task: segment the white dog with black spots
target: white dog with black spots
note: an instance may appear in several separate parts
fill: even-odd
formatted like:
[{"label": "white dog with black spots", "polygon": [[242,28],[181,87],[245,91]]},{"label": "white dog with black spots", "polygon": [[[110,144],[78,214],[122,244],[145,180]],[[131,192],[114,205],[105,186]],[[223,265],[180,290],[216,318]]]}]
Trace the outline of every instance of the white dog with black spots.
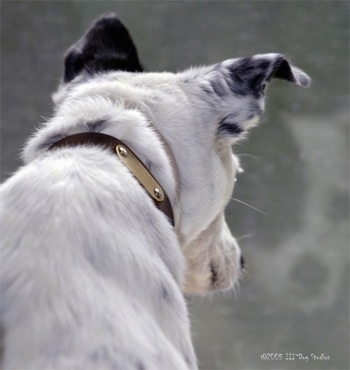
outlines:
[{"label": "white dog with black spots", "polygon": [[[190,337],[190,325],[184,295],[231,289],[237,283],[243,263],[240,250],[225,221],[224,210],[230,199],[240,166],[231,149],[232,144],[244,137],[248,129],[256,125],[263,111],[266,85],[274,76],[306,87],[311,81],[306,74],[292,65],[281,54],[265,54],[227,60],[211,66],[190,69],[180,73],[145,73],[139,61],[136,50],[127,30],[114,14],[106,14],[97,20],[80,40],[66,53],[64,78],[55,97],[55,113],[26,144],[23,154],[25,165],[3,184],[0,191],[1,219],[1,326],[3,330],[3,369],[197,369],[197,362]],[[172,208],[174,224],[161,212],[133,174],[117,156],[98,145],[66,146],[50,149],[58,141],[73,135],[87,132],[109,135],[122,141],[136,154],[168,195]]]}]

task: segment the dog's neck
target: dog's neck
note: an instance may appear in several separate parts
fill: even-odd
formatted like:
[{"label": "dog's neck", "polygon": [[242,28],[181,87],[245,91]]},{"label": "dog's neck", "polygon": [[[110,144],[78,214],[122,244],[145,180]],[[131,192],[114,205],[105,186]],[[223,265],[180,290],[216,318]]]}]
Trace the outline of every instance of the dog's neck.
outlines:
[{"label": "dog's neck", "polygon": [[166,215],[170,223],[174,226],[174,217],[171,204],[169,198],[163,188],[140,160],[126,144],[112,136],[100,133],[86,132],[68,136],[56,142],[48,148],[51,150],[69,146],[90,145],[95,145],[102,146],[108,149],[120,159],[126,166],[152,199],[156,207]]}]

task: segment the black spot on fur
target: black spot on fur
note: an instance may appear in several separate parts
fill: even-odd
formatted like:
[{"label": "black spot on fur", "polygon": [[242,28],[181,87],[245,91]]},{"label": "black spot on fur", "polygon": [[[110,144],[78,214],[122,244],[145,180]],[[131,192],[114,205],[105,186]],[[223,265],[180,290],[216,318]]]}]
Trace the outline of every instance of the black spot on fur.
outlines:
[{"label": "black spot on fur", "polygon": [[243,58],[239,59],[229,67],[228,84],[232,92],[237,95],[241,96],[245,96],[249,95],[259,99],[263,93],[263,83],[266,76],[265,73],[268,63],[265,61],[255,61],[250,57],[248,58]]},{"label": "black spot on fur", "polygon": [[106,123],[106,121],[102,120],[98,120],[100,121],[85,122],[84,125],[88,132],[101,132],[104,127]]},{"label": "black spot on fur", "polygon": [[229,115],[221,120],[219,123],[218,131],[219,135],[239,136],[239,135],[243,133],[243,129],[238,123],[232,122],[232,117]]},{"label": "black spot on fur", "polygon": [[170,297],[171,297],[170,293],[166,287],[162,284],[161,287],[161,292],[163,300],[168,301],[170,301]]},{"label": "black spot on fur", "polygon": [[136,48],[126,28],[114,13],[110,13],[102,16],[95,21],[83,37],[69,49],[66,55],[65,62],[64,82],[69,82],[82,72],[86,72],[90,74],[103,71],[113,71],[118,70],[132,72],[141,72],[143,69],[139,61]]},{"label": "black spot on fur", "polygon": [[213,262],[210,263],[211,279],[211,285],[214,286],[218,279],[218,275],[217,268]]},{"label": "black spot on fur", "polygon": [[219,134],[222,135],[238,136],[244,131],[238,124],[232,123],[224,123],[219,126]]}]

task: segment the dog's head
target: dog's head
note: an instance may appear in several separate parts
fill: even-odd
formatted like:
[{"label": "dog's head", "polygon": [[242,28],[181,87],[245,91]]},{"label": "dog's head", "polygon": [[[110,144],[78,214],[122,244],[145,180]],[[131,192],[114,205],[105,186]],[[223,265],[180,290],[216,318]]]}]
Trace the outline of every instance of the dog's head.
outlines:
[{"label": "dog's head", "polygon": [[[231,149],[232,144],[243,138],[249,129],[256,125],[264,109],[265,88],[272,78],[278,78],[308,87],[310,80],[307,75],[289,63],[285,57],[279,54],[263,54],[245,58],[230,59],[207,67],[193,68],[181,73],[144,73],[129,33],[115,15],[107,14],[98,19],[81,39],[69,49],[65,59],[64,81],[55,98],[58,106],[65,105],[66,109],[73,109],[78,97],[89,97],[91,105],[100,100],[99,108],[91,109],[91,115],[86,118],[85,126],[95,121],[109,123],[99,126],[101,132],[119,135],[123,130],[131,147],[136,146],[136,150],[143,156],[148,167],[165,189],[171,200],[175,217],[175,230],[187,261],[187,274],[183,291],[189,293],[205,293],[217,289],[228,289],[237,281],[243,262],[240,250],[225,221],[224,210],[230,200],[237,174],[240,169],[239,162]],[[156,145],[138,133],[146,128],[158,136],[162,151],[161,156],[168,157],[166,162],[160,160],[153,150]],[[120,116],[113,116],[113,106],[118,106]]]}]

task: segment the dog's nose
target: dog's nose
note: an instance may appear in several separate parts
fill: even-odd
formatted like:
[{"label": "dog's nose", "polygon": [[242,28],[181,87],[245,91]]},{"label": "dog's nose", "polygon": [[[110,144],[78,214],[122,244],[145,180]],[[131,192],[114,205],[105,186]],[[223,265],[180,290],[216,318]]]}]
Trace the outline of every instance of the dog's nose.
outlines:
[{"label": "dog's nose", "polygon": [[240,265],[241,269],[244,269],[245,265],[245,261],[242,255],[240,258]]}]

